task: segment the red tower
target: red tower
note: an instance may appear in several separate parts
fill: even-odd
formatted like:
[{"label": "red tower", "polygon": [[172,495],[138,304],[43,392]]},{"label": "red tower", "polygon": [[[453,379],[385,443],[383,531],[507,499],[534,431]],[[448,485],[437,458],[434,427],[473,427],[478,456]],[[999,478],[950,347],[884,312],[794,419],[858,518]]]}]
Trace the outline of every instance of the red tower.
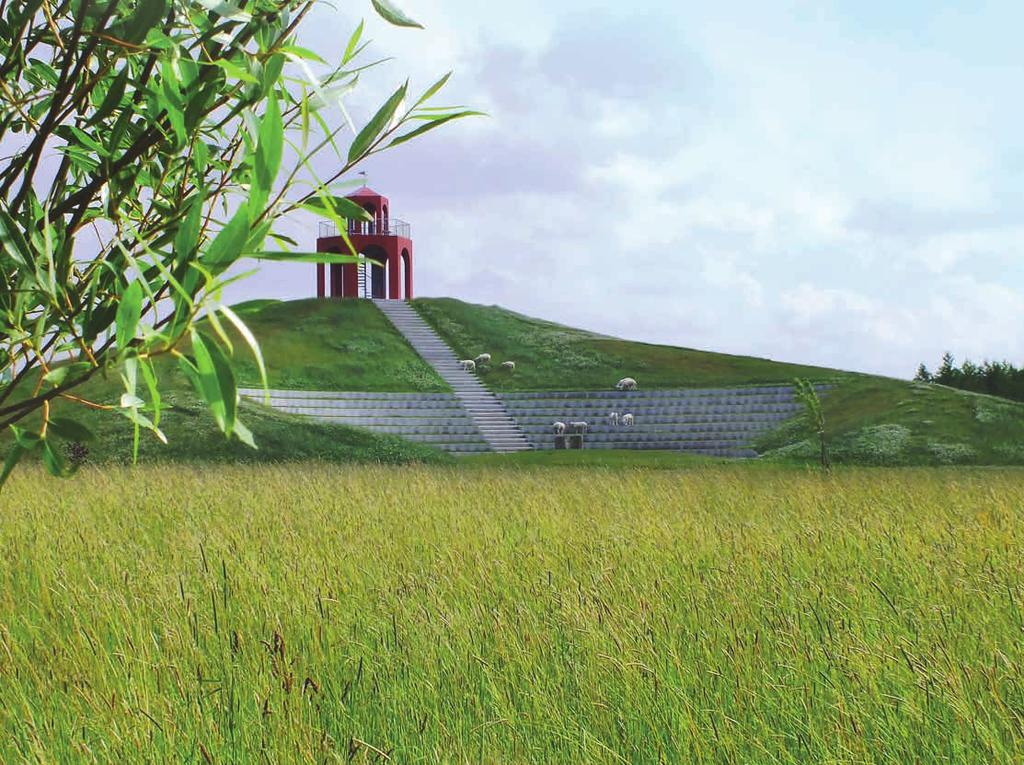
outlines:
[{"label": "red tower", "polygon": [[[357,253],[374,262],[367,264],[370,279],[359,264],[330,264],[330,280],[328,288],[325,264],[317,264],[317,297],[369,297],[383,299],[413,299],[412,250],[409,224],[389,217],[389,200],[365,186],[346,197],[356,202],[373,216],[373,221],[349,220],[347,234]],[[346,244],[333,224],[321,223],[316,251],[350,254]]]}]

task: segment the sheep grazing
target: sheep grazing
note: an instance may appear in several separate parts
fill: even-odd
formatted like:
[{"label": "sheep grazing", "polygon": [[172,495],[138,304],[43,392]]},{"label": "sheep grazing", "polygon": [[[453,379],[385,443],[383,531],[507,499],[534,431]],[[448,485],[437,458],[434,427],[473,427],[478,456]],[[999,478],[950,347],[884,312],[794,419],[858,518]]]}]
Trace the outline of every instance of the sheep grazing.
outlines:
[{"label": "sheep grazing", "polygon": [[459,362],[463,370],[473,372],[476,368],[476,364],[474,360],[466,359]]},{"label": "sheep grazing", "polygon": [[620,380],[615,386],[618,391],[634,391],[638,389],[637,381],[633,378],[628,377]]},{"label": "sheep grazing", "polygon": [[589,428],[589,424],[583,420],[578,422],[571,422],[570,427],[573,432],[577,434],[586,434]]},{"label": "sheep grazing", "polygon": [[504,361],[500,366],[501,369],[510,372],[515,372],[516,367],[516,363],[513,361]]},{"label": "sheep grazing", "polygon": [[474,360],[477,365],[489,364],[491,360],[491,354],[487,353],[483,353],[478,355]]},{"label": "sheep grazing", "polygon": [[627,413],[622,415],[621,420],[623,426],[628,427],[632,427],[634,424],[634,415],[631,413]]},{"label": "sheep grazing", "polygon": [[613,426],[618,426],[620,419],[619,413],[614,411],[609,413],[608,418],[609,424]]},{"label": "sheep grazing", "polygon": [[566,430],[566,424],[563,422],[557,421],[553,423],[553,430],[556,435],[563,435]]}]

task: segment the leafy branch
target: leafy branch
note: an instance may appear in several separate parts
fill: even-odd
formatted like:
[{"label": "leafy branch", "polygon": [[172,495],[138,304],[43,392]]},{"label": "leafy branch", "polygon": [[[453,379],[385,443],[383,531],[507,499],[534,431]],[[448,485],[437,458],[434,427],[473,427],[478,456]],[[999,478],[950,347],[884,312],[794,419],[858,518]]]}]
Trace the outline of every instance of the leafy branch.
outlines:
[{"label": "leafy branch", "polygon": [[[238,417],[239,397],[229,359],[233,350],[228,328],[242,337],[256,359],[266,388],[266,374],[258,343],[241,318],[220,301],[230,268],[244,257],[326,262],[360,262],[357,251],[341,255],[296,251],[274,226],[286,215],[302,208],[331,218],[345,231],[347,220],[367,214],[333,189],[367,158],[476,111],[428,106],[449,79],[444,75],[407,108],[408,82],[397,89],[344,147],[338,139],[351,124],[343,99],[357,86],[361,74],[381,62],[359,62],[366,47],[361,22],[351,35],[337,65],[296,43],[296,31],[317,0],[0,0],[0,142],[22,145],[0,170],[0,427],[13,434],[0,484],[24,454],[36,453],[55,476],[73,472],[52,440],[87,441],[88,431],[72,419],[52,416],[51,403],[58,399],[124,416],[133,428],[136,447],[142,430],[164,439],[159,426],[163,406],[156,358],[173,356],[224,433],[255,447],[252,435]],[[72,392],[95,376],[117,372],[124,388],[118,405],[96,404]],[[378,14],[394,25],[420,27],[387,0],[371,0]],[[313,171],[313,160],[324,151],[334,151],[340,169],[324,180]],[[335,109],[345,118],[335,126],[330,121]],[[268,237],[285,250],[266,248]]]}]

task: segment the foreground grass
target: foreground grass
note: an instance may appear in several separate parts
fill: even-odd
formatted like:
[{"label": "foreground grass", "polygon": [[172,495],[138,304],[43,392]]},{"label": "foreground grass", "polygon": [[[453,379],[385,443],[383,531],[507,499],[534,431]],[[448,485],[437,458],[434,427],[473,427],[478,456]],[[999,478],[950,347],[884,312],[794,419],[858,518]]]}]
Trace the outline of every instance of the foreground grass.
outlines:
[{"label": "foreground grass", "polygon": [[1020,471],[841,471],[833,475],[720,467],[657,471],[385,469],[309,465],[297,468],[92,470],[62,484],[20,471],[0,497],[0,762],[375,762],[473,762],[1016,762],[1024,756],[1021,600],[1024,596],[1024,483]]},{"label": "foreground grass", "polygon": [[[626,468],[675,469],[730,464],[730,460],[686,453],[677,451],[641,450],[582,449],[578,450],[536,450],[508,453],[482,453],[458,457],[459,464],[469,466],[504,467],[577,467],[618,469]],[[778,470],[774,464],[770,468]],[[747,463],[752,466],[759,463]]]},{"label": "foreground grass", "polygon": [[[848,378],[850,374],[835,370],[779,362],[763,358],[747,357],[617,339],[521,315],[496,306],[477,305],[449,298],[415,299],[414,306],[461,358],[473,358],[484,352],[492,353],[492,366],[479,371],[480,378],[490,387],[499,391],[534,390],[609,390],[620,379],[627,376],[637,378],[643,389],[736,386],[763,383],[791,383],[794,377],[805,377],[816,380]],[[514,374],[501,371],[498,366],[504,360],[516,360],[517,368]]]}]

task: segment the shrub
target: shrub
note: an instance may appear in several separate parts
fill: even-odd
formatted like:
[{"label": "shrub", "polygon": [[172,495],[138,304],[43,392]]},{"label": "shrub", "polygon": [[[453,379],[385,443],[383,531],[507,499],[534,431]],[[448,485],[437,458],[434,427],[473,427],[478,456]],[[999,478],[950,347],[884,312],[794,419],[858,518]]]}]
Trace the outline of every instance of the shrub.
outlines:
[{"label": "shrub", "polygon": [[907,427],[895,424],[882,424],[862,428],[848,435],[835,447],[835,451],[847,459],[852,459],[870,464],[883,465],[897,464],[905,454],[910,438],[911,432]]},{"label": "shrub", "polygon": [[977,452],[971,445],[959,443],[947,444],[934,442],[927,445],[927,451],[932,454],[939,463],[944,464],[960,464],[969,463],[975,461],[977,457]]}]

